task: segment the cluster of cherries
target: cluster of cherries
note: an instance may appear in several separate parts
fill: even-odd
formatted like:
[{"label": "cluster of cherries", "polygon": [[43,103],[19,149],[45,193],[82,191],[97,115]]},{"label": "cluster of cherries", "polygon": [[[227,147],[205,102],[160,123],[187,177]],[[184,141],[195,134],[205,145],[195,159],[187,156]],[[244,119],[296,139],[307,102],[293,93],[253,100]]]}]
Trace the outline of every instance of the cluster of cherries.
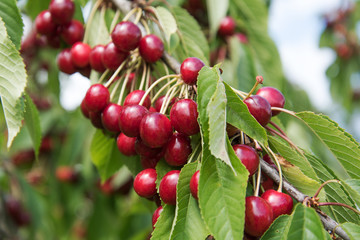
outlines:
[{"label": "cluster of cherries", "polygon": [[236,24],[235,20],[231,17],[230,16],[226,16],[226,17],[222,19],[219,26],[218,33],[220,36],[224,38],[233,36],[237,37],[240,42],[245,44],[248,43],[248,39],[246,35],[243,33],[239,32],[235,32],[236,30]]}]

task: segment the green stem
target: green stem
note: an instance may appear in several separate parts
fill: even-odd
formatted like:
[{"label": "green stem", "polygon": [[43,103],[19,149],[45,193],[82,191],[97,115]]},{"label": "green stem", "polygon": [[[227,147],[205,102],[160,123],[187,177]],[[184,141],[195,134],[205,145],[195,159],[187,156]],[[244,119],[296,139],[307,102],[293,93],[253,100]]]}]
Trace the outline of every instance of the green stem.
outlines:
[{"label": "green stem", "polygon": [[255,192],[255,196],[259,196],[259,192],[261,183],[261,167],[260,162],[258,168],[257,183]]},{"label": "green stem", "polygon": [[160,95],[168,86],[177,81],[178,81],[178,77],[176,75],[175,77],[163,86],[159,89],[161,90],[158,90],[156,94],[153,98],[151,103],[153,104]]},{"label": "green stem", "polygon": [[112,32],[116,25],[118,20],[119,20],[119,19],[121,12],[118,10],[117,10],[111,23],[110,28],[110,33]]},{"label": "green stem", "polygon": [[273,152],[269,147],[265,147],[262,145],[260,146],[264,149],[265,149],[266,152],[271,156],[278,168],[279,174],[279,186],[277,190],[278,192],[282,192],[282,187],[283,183],[282,172],[281,166],[279,162],[279,161],[276,156]]}]

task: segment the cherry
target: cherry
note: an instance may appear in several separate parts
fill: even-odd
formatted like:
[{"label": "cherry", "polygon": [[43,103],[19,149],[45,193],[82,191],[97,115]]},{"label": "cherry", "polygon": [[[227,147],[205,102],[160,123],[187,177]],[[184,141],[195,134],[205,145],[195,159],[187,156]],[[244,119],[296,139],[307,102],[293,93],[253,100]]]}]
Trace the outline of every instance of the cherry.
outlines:
[{"label": "cherry", "polygon": [[120,105],[113,103],[109,103],[106,107],[102,112],[102,124],[106,130],[116,133],[120,132],[118,121],[122,107]]},{"label": "cherry", "polygon": [[192,177],[190,181],[190,189],[192,196],[196,199],[198,199],[198,188],[199,182],[200,172],[199,170],[195,172]]},{"label": "cherry", "polygon": [[152,148],[144,144],[141,138],[137,138],[135,142],[135,147],[136,153],[147,158],[158,158],[160,159],[163,155],[163,148]]},{"label": "cherry", "polygon": [[61,40],[59,36],[57,35],[47,35],[45,36],[47,45],[55,49],[56,49],[60,48],[61,44]]},{"label": "cherry", "polygon": [[271,106],[268,101],[264,98],[258,95],[254,95],[250,97],[249,97],[244,100],[244,102],[247,106],[252,116],[258,121],[260,125],[264,126],[268,123],[270,122],[272,114],[271,110]]},{"label": "cherry", "polygon": [[[276,107],[283,108],[285,104],[285,98],[281,92],[277,89],[272,87],[262,87],[257,91],[256,95],[260,96],[266,99],[272,107]],[[272,111],[272,116],[274,116],[280,113],[280,111]]]},{"label": "cherry", "polygon": [[152,169],[153,168],[149,168],[144,170],[137,174],[134,180],[133,186],[136,193],[140,196],[145,198],[149,198],[153,197],[156,193],[156,184],[155,182],[157,178],[157,175],[156,170]]},{"label": "cherry", "polygon": [[57,58],[57,64],[59,68],[59,70],[63,72],[68,74],[72,74],[76,72],[76,69],[72,61],[71,53],[70,49],[64,49],[64,50],[60,52]]},{"label": "cherry", "polygon": [[[135,90],[127,95],[124,101],[124,106],[129,105],[135,105],[139,104],[140,100],[141,100],[145,93],[145,91],[141,90]],[[148,109],[149,109],[150,105],[151,105],[151,101],[149,95],[147,95],[143,104],[142,105]]]},{"label": "cherry", "polygon": [[141,37],[141,32],[138,26],[133,23],[129,21],[124,21],[119,23],[115,26],[115,27],[111,35],[112,40],[116,47],[120,49],[121,51],[128,52],[138,47]]},{"label": "cherry", "polygon": [[12,163],[16,166],[20,166],[20,165],[32,163],[35,159],[35,153],[33,149],[28,149],[30,150],[23,150],[14,154],[11,158]]},{"label": "cherry", "polygon": [[72,60],[75,66],[81,68],[87,66],[89,63],[89,58],[91,50],[91,48],[88,44],[80,42],[77,42],[72,46],[71,51]]},{"label": "cherry", "polygon": [[246,35],[242,33],[237,33],[236,32],[235,37],[237,37],[237,38],[240,42],[241,43],[246,44],[248,43],[248,39]]},{"label": "cherry", "polygon": [[235,21],[232,17],[228,16],[221,20],[218,32],[220,36],[222,36],[224,37],[233,35],[236,27],[236,25]]},{"label": "cherry", "polygon": [[126,136],[131,137],[138,137],[140,134],[140,124],[143,117],[145,115],[149,112],[148,111],[144,106],[136,105],[127,105],[122,108],[119,119],[119,125],[120,129]]},{"label": "cherry", "polygon": [[91,122],[94,127],[99,129],[103,129],[105,127],[102,124],[102,113],[100,112],[89,112],[89,118]]},{"label": "cherry", "polygon": [[135,146],[135,144],[136,138],[132,137],[129,137],[122,133],[120,133],[117,138],[117,146],[119,150],[123,155],[127,156],[131,156],[136,155]]},{"label": "cherry", "polygon": [[268,154],[266,154],[263,156],[263,160],[269,164],[271,166],[277,169],[278,170],[277,166],[275,165],[273,161]]},{"label": "cherry", "polygon": [[162,40],[158,37],[156,35],[150,34],[144,37],[140,40],[139,47],[139,51],[141,56],[146,62],[153,63],[160,59],[162,56],[164,50],[164,46]]},{"label": "cherry", "polygon": [[110,99],[110,95],[108,89],[104,86],[101,84],[93,84],[87,91],[84,100],[84,104],[88,111],[95,112],[101,112],[108,104]]},{"label": "cherry", "polygon": [[123,52],[116,47],[112,41],[111,43],[107,44],[105,48],[104,52],[102,56],[102,61],[104,65],[107,69],[113,70],[115,71],[123,62],[128,56],[128,53]]},{"label": "cherry", "polygon": [[91,69],[90,65],[88,65],[82,68],[77,68],[78,72],[82,75],[87,78],[90,78],[91,70]]},{"label": "cherry", "polygon": [[96,45],[91,51],[89,57],[89,61],[91,68],[99,72],[104,72],[106,69],[102,61],[102,56],[104,52],[105,48],[105,46],[101,45]]},{"label": "cherry", "polygon": [[45,35],[51,35],[55,34],[57,27],[53,22],[52,19],[50,11],[46,10],[44,10],[36,17],[35,22],[36,31],[40,34]]},{"label": "cherry", "polygon": [[262,173],[261,184],[261,185],[264,189],[265,191],[271,189],[273,189],[274,185],[274,181],[264,173]]},{"label": "cherry", "polygon": [[258,168],[259,164],[259,157],[255,149],[247,145],[241,144],[237,144],[233,146],[233,148],[237,157],[238,157],[245,166],[247,170],[248,170],[250,175],[248,176],[252,176],[255,173]]},{"label": "cherry", "polygon": [[260,197],[252,196],[248,196],[250,197],[246,197],[245,210],[245,232],[251,236],[260,237],[268,228],[271,224],[273,220],[273,215],[271,206],[263,199]]},{"label": "cherry", "polygon": [[161,206],[159,206],[155,211],[153,214],[152,219],[152,225],[153,229],[155,229],[155,225],[157,221],[160,216],[161,212],[163,211],[163,207]]},{"label": "cherry", "polygon": [[179,133],[174,133],[172,137],[169,140],[165,147],[165,153],[164,157],[167,163],[172,166],[181,166],[185,164],[186,164],[188,158],[192,151],[190,140],[190,138],[186,135]]},{"label": "cherry", "polygon": [[155,112],[156,113],[149,113],[142,118],[140,125],[140,136],[144,143],[150,147],[152,148],[156,148],[161,147],[165,145],[172,135],[172,127],[169,119],[163,114]]},{"label": "cherry", "polygon": [[182,63],[180,67],[180,71],[181,75],[182,78],[185,83],[191,85],[196,84],[199,71],[201,70],[203,66],[205,66],[204,62],[198,58],[194,57],[188,57],[190,58],[186,58]]},{"label": "cherry", "polygon": [[72,45],[83,40],[84,32],[84,27],[82,23],[80,21],[76,20],[72,20],[70,23],[62,27],[61,36],[62,38],[67,44]]},{"label": "cherry", "polygon": [[73,17],[73,16],[75,12],[75,6],[72,0],[52,0],[49,5],[49,11],[51,12],[53,21],[57,24],[62,25],[69,23]]},{"label": "cherry", "polygon": [[158,157],[152,157],[148,158],[150,157],[141,156],[140,158],[141,162],[141,164],[144,170],[145,169],[150,168],[155,169],[157,164],[160,160],[160,158]]},{"label": "cherry", "polygon": [[172,170],[167,173],[162,179],[159,186],[159,193],[160,197],[165,204],[176,205],[176,190],[180,172],[179,170]]},{"label": "cherry", "polygon": [[171,123],[175,130],[181,133],[183,133],[189,136],[196,134],[200,131],[198,122],[197,121],[198,114],[197,109],[197,103],[190,99],[182,99],[175,103],[172,107],[170,111],[170,117]]},{"label": "cherry", "polygon": [[[165,100],[165,96],[161,96],[156,100],[155,104],[155,108],[156,112],[160,112],[162,104],[163,104]],[[170,101],[169,107],[170,106],[171,106],[176,102],[176,98],[172,98]]]},{"label": "cherry", "polygon": [[19,227],[21,227],[29,225],[31,220],[30,217],[29,213],[26,211],[24,209],[20,201],[11,196],[6,196],[4,205],[6,210],[12,219],[16,224]]},{"label": "cherry", "polygon": [[57,179],[61,182],[70,183],[74,183],[78,181],[78,177],[79,177],[77,173],[72,167],[68,166],[59,166],[58,168],[57,166],[56,172],[55,174]]},{"label": "cherry", "polygon": [[285,214],[291,214],[291,213],[293,206],[293,202],[292,198],[288,195],[284,193],[276,191],[272,189],[269,189],[262,194],[261,197],[262,198],[267,201],[267,203],[271,206],[273,213],[273,219],[275,219],[279,216]]}]

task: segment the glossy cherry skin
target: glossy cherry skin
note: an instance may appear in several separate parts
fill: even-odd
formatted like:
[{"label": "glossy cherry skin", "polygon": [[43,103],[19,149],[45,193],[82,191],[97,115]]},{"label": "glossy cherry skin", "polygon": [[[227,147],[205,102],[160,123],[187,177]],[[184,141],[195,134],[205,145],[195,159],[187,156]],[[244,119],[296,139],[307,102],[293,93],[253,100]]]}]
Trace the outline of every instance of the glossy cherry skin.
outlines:
[{"label": "glossy cherry skin", "polygon": [[55,34],[57,28],[56,24],[53,23],[50,11],[46,10],[44,10],[36,17],[35,22],[36,29],[37,33],[44,35],[51,35]]},{"label": "glossy cherry skin", "polygon": [[124,52],[128,52],[133,50],[138,47],[141,37],[141,32],[138,26],[133,23],[134,22],[126,21],[122,21],[116,25],[111,35],[112,40],[116,47],[120,49],[120,50]]},{"label": "glossy cherry skin", "polygon": [[163,207],[161,206],[159,206],[155,211],[152,216],[152,225],[153,229],[155,229],[155,225],[157,221],[160,216],[161,212],[163,211]]},{"label": "glossy cherry skin", "polygon": [[75,6],[72,0],[52,0],[49,5],[49,11],[51,12],[53,21],[57,24],[62,25],[69,23],[72,19],[75,12]]},{"label": "glossy cherry skin", "polygon": [[199,170],[195,172],[190,181],[190,189],[192,196],[196,199],[198,199],[198,188],[199,182],[200,172]]},{"label": "glossy cherry skin", "polygon": [[182,99],[175,103],[172,107],[170,111],[170,117],[171,123],[175,130],[181,133],[185,134],[189,136],[197,134],[200,131],[198,122],[197,121],[198,115],[197,106],[196,102],[190,99]]},{"label": "glossy cherry skin", "polygon": [[162,148],[152,148],[148,146],[145,144],[144,143],[141,138],[137,138],[135,142],[135,150],[138,155],[143,156],[149,158],[162,158],[164,154],[164,149]]},{"label": "glossy cherry skin", "polygon": [[[256,95],[258,95],[266,99],[272,107],[276,107],[283,108],[285,104],[285,98],[283,94],[277,89],[272,87],[262,87],[257,91]],[[272,111],[272,116],[274,116],[280,113],[279,111]]]},{"label": "glossy cherry skin", "polygon": [[274,185],[275,185],[273,180],[266,175],[267,174],[262,173],[261,184],[261,185],[264,189],[265,191],[271,189],[273,189]]},{"label": "glossy cherry skin", "polygon": [[150,168],[155,169],[157,164],[160,160],[160,158],[158,157],[150,157],[152,158],[148,157],[142,156],[140,157],[141,163],[141,164],[144,170],[145,169]]},{"label": "glossy cherry skin", "polygon": [[259,157],[255,149],[247,145],[241,144],[237,144],[233,146],[233,150],[234,149],[236,155],[241,161],[249,172],[250,175],[248,176],[252,176],[255,173],[258,168],[259,164]]},{"label": "glossy cherry skin", "polygon": [[80,21],[76,20],[72,20],[69,24],[62,26],[61,36],[62,38],[67,44],[72,45],[83,40],[84,32],[84,27],[82,23]]},{"label": "glossy cherry skin", "polygon": [[273,220],[273,215],[271,206],[263,199],[260,197],[252,196],[248,196],[250,197],[246,197],[245,210],[245,232],[252,236],[258,237],[262,236],[264,232],[268,229],[271,224]]},{"label": "glossy cherry skin", "polygon": [[153,197],[156,193],[156,184],[155,182],[157,178],[157,175],[156,170],[150,168],[144,170],[137,174],[134,180],[133,186],[136,193],[140,196],[145,198],[149,198]]},{"label": "glossy cherry skin", "polygon": [[109,103],[102,112],[102,124],[106,130],[107,130],[114,133],[118,133],[121,131],[120,130],[118,122],[120,115],[120,113],[122,108],[120,105],[113,103]]},{"label": "glossy cherry skin", "polygon": [[165,204],[174,205],[176,205],[176,190],[180,172],[179,170],[173,170],[169,172],[168,172],[162,179],[159,186],[159,193],[160,197]]},{"label": "glossy cherry skin", "polygon": [[89,118],[91,122],[94,127],[100,129],[104,129],[104,126],[102,124],[102,113],[100,112],[89,112]]},{"label": "glossy cherry skin", "polygon": [[120,152],[124,155],[129,156],[133,156],[137,154],[135,148],[135,144],[136,138],[132,137],[127,137],[125,134],[121,133],[120,133],[117,138],[117,146]]},{"label": "glossy cherry skin", "polygon": [[139,47],[139,51],[141,56],[146,62],[150,63],[154,63],[162,57],[164,49],[164,47],[163,43],[161,39],[155,35],[151,34],[145,36],[140,40]]},{"label": "glossy cherry skin", "polygon": [[111,42],[112,43],[107,44],[105,48],[104,52],[102,56],[102,61],[105,67],[108,69],[115,71],[128,56],[128,53],[123,52],[120,50]]},{"label": "glossy cherry skin", "polygon": [[110,96],[108,89],[103,85],[101,84],[93,84],[87,91],[85,95],[84,102],[85,107],[91,112],[100,112],[105,109],[105,107],[109,104]]},{"label": "glossy cherry skin", "polygon": [[131,137],[138,137],[140,134],[140,124],[143,117],[145,115],[149,112],[148,111],[144,106],[136,105],[127,105],[122,108],[119,120],[119,125],[121,132],[123,132],[126,136]]},{"label": "glossy cherry skin", "polygon": [[180,68],[181,77],[185,83],[191,85],[196,84],[197,80],[198,74],[202,67],[205,65],[203,61],[198,58],[194,57],[189,57],[184,60],[181,65]]},{"label": "glossy cherry skin", "polygon": [[59,70],[63,72],[68,74],[72,74],[76,72],[76,69],[72,61],[71,53],[70,49],[65,49],[59,53],[57,57],[57,64],[59,68]]},{"label": "glossy cherry skin", "polygon": [[291,214],[291,213],[293,206],[293,201],[291,197],[287,194],[273,190],[274,189],[269,189],[262,194],[261,197],[262,198],[267,201],[267,203],[271,206],[273,213],[273,218],[275,219],[279,216],[285,214]]},{"label": "glossy cherry skin", "polygon": [[190,140],[190,138],[186,135],[179,133],[174,133],[172,137],[170,138],[165,147],[165,152],[164,157],[167,163],[171,166],[182,166],[187,163],[188,158],[192,151]]},{"label": "glossy cherry skin", "polygon": [[254,95],[244,100],[244,102],[247,106],[252,116],[258,121],[260,125],[264,126],[268,124],[270,122],[272,114],[271,110],[271,106],[268,101],[264,98],[260,96],[256,95]]},{"label": "glossy cherry skin", "polygon": [[[160,96],[155,102],[155,108],[156,112],[160,112],[163,102],[164,104],[165,96]],[[170,100],[169,107],[170,107],[175,103],[176,99],[177,98],[173,98]]]},{"label": "glossy cherry skin", "polygon": [[71,49],[72,60],[75,66],[81,68],[82,68],[88,65],[89,63],[89,58],[91,50],[91,48],[88,44],[80,42],[78,42],[74,44]]},{"label": "glossy cherry skin", "polygon": [[[135,105],[139,104],[140,100],[141,100],[145,93],[145,91],[141,90],[135,90],[127,95],[124,101],[124,106],[129,105]],[[150,105],[151,105],[151,101],[149,95],[147,95],[143,104],[142,105],[148,109],[149,109]]]},{"label": "glossy cherry skin", "polygon": [[161,147],[165,145],[172,135],[172,127],[169,119],[163,114],[155,112],[156,113],[149,113],[142,118],[140,125],[140,136],[144,143],[148,146],[152,148],[157,148]]},{"label": "glossy cherry skin", "polygon": [[224,37],[233,35],[235,31],[236,25],[235,21],[232,17],[228,16],[227,15],[220,23],[219,29],[218,31],[219,35],[220,35]]},{"label": "glossy cherry skin", "polygon": [[102,61],[102,56],[104,52],[105,48],[106,47],[102,45],[98,45],[93,48],[92,49],[89,55],[89,62],[92,69],[99,72],[104,72],[106,69]]}]

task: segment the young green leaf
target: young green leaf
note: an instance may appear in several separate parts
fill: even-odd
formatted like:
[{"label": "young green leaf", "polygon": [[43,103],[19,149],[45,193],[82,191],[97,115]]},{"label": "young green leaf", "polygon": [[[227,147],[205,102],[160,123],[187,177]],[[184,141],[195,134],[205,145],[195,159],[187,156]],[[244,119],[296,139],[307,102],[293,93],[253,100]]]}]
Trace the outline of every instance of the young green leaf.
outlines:
[{"label": "young green leaf", "polygon": [[1,1],[0,2],[0,17],[4,21],[7,32],[9,37],[17,49],[20,49],[20,45],[21,39],[23,32],[23,24],[19,9],[18,8],[15,0],[3,0]]},{"label": "young green leaf", "polygon": [[96,45],[101,44],[105,45],[111,40],[109,31],[106,25],[105,18],[105,12],[97,11],[94,15],[94,16],[90,24],[90,26],[87,26],[87,34],[89,34],[88,40],[88,44],[92,47]]},{"label": "young green leaf", "polygon": [[163,210],[160,215],[155,225],[155,228],[152,234],[151,240],[166,240],[170,239],[170,235],[172,231],[173,227],[173,223],[175,216],[175,206],[167,204],[163,206]]},{"label": "young green leaf", "polygon": [[340,225],[343,230],[347,233],[351,240],[356,240],[360,239],[360,225],[359,225],[352,223],[348,222]]},{"label": "young green leaf", "polygon": [[41,145],[41,133],[40,122],[39,113],[35,105],[30,97],[26,94],[25,95],[25,112],[24,114],[25,124],[28,129],[30,136],[32,140],[36,158],[38,157],[40,145]]},{"label": "young green leaf", "polygon": [[47,9],[51,0],[28,0],[26,4],[25,8],[27,15],[31,17],[32,20],[34,20],[38,14],[42,11]]},{"label": "young green leaf", "polygon": [[155,9],[155,14],[158,19],[166,37],[166,39],[169,43],[170,39],[170,36],[177,31],[177,26],[176,21],[174,17],[166,8],[160,6],[156,8]]},{"label": "young green leaf", "polygon": [[229,2],[229,0],[217,1],[219,0],[206,0],[208,13],[208,17],[210,26],[210,32],[212,36],[215,36],[219,27],[221,20],[225,17],[228,10]]}]

